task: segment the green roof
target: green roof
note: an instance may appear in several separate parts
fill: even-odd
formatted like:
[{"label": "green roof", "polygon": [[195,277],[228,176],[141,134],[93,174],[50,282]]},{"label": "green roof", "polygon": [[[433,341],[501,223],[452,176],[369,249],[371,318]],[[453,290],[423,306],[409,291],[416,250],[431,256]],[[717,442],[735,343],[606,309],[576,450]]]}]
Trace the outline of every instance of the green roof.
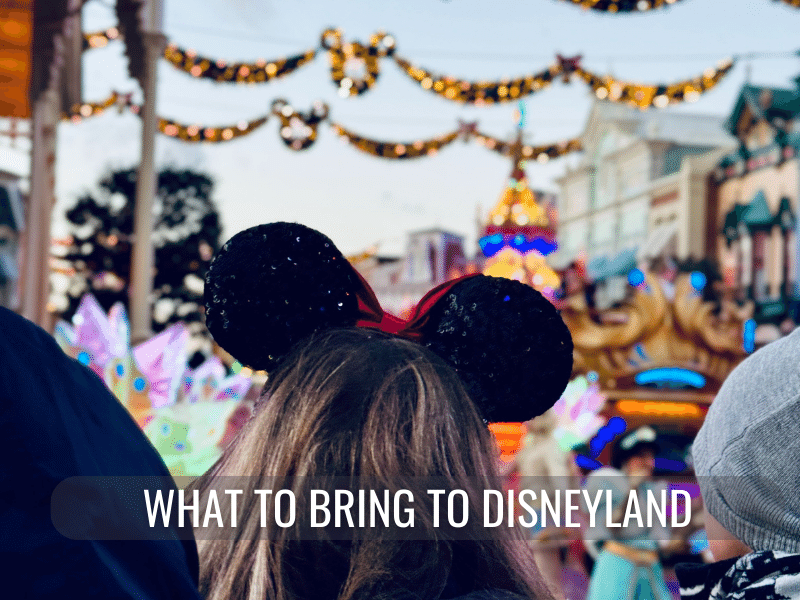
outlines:
[{"label": "green roof", "polygon": [[[771,122],[774,117],[791,118],[800,113],[800,89],[777,88],[762,86],[744,85],[734,108],[727,122],[727,128],[732,134],[736,134],[735,128],[744,107],[749,106],[751,110],[757,117],[766,119]],[[765,109],[761,107],[761,97],[765,92],[771,95],[771,101]]]},{"label": "green roof", "polygon": [[771,227],[774,221],[774,218],[769,208],[763,191],[759,190],[742,215],[742,221],[747,224],[750,228]]}]

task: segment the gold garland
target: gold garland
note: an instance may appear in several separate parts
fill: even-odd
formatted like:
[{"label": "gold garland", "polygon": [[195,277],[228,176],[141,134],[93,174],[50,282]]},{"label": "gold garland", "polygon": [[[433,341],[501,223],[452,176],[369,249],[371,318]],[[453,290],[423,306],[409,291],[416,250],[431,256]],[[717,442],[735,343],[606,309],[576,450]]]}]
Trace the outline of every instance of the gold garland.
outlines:
[{"label": "gold garland", "polygon": [[782,0],[784,3],[796,8],[800,8],[800,0]]},{"label": "gold garland", "polygon": [[582,144],[579,138],[571,139],[548,145],[523,145],[519,147],[513,142],[509,142],[485,134],[476,130],[473,136],[476,142],[502,155],[510,157],[518,154],[524,160],[536,160],[541,163],[547,162],[551,159],[557,158],[572,152],[582,150]]},{"label": "gold garland", "polygon": [[105,30],[83,34],[83,45],[84,49],[97,48],[104,47],[111,41],[118,39],[121,35],[119,29],[116,27],[112,27]]},{"label": "gold garland", "polygon": [[[529,158],[542,162],[582,149],[578,138],[555,144],[538,146],[521,145],[517,142],[512,143],[484,134],[477,130],[476,123],[459,122],[458,129],[438,137],[407,142],[380,141],[361,136],[328,119],[329,113],[328,105],[317,101],[308,112],[298,112],[285,99],[277,99],[272,103],[271,112],[281,123],[279,132],[282,140],[290,150],[299,151],[309,148],[317,141],[319,123],[327,121],[335,133],[355,148],[373,156],[389,159],[401,160],[432,156],[458,139],[469,140],[474,139],[483,146],[506,156],[519,155],[523,160]],[[266,115],[250,121],[243,121],[235,125],[215,126],[188,125],[164,118],[158,117],[158,130],[164,135],[187,142],[224,142],[247,135],[265,124],[271,115]],[[115,91],[105,101],[76,105],[63,118],[79,122],[86,117],[98,115],[114,105],[138,114],[141,108],[131,102],[131,94],[121,94]]]},{"label": "gold garland", "polygon": [[160,132],[168,136],[189,142],[223,142],[247,135],[267,122],[268,117],[264,116],[251,121],[243,121],[235,125],[220,127],[204,127],[197,125],[187,125],[163,118],[158,118],[158,128]]},{"label": "gold garland", "polygon": [[403,160],[435,155],[444,147],[449,145],[461,137],[461,132],[457,130],[435,138],[404,143],[380,141],[367,138],[358,135],[335,123],[330,124],[335,133],[355,148],[370,155],[383,158]]},{"label": "gold garland", "polygon": [[317,138],[318,124],[327,119],[329,110],[327,105],[319,101],[314,104],[309,112],[303,113],[296,111],[285,99],[276,99],[272,104],[272,114],[279,118],[281,122],[280,133],[283,142],[292,150],[303,150],[313,145]]},{"label": "gold garland", "polygon": [[709,68],[699,77],[667,85],[639,84],[621,81],[609,76],[599,76],[583,69],[579,65],[575,70],[575,74],[583,79],[593,90],[596,96],[602,100],[606,99],[618,103],[625,103],[643,109],[653,106],[662,108],[670,104],[686,101],[691,102],[698,100],[701,94],[717,85],[722,78],[734,67],[734,60],[728,60],[713,68]]},{"label": "gold garland", "polygon": [[562,0],[579,6],[584,9],[588,9],[612,13],[642,12],[664,7],[674,4],[681,0]]},{"label": "gold garland", "polygon": [[[567,58],[557,55],[557,62],[540,72],[515,78],[496,81],[474,82],[434,73],[395,55],[395,38],[384,32],[373,33],[368,46],[357,42],[343,42],[341,29],[327,29],[321,35],[321,47],[330,55],[331,77],[343,97],[360,95],[373,87],[380,75],[379,58],[391,57],[404,73],[423,88],[451,101],[479,105],[514,101],[548,87],[559,75],[566,84],[574,73],[584,80],[600,99],[630,104],[640,108],[661,107],[679,102],[697,100],[701,94],[715,86],[730,70],[735,62],[728,60],[717,68],[707,69],[702,76],[673,84],[640,84],[624,82],[609,76],[601,76],[580,67],[581,56]],[[301,54],[271,61],[260,60],[253,63],[229,62],[198,56],[194,51],[183,49],[174,44],[167,44],[163,57],[174,66],[196,78],[205,78],[220,82],[251,83],[267,82],[289,74],[312,61],[317,55],[316,48]],[[115,27],[102,32],[84,34],[85,43],[90,47],[101,47],[120,35]],[[599,10],[611,10],[612,4],[620,10],[633,0],[565,0]],[[680,0],[639,0],[637,7],[643,2],[654,8]],[[800,6],[800,0],[782,0],[793,6]]]},{"label": "gold garland", "polygon": [[[342,31],[338,29],[328,29],[321,35],[321,46],[328,51],[331,67],[331,76],[334,82],[339,88],[339,96],[346,97],[362,94],[374,85],[380,73],[378,59],[391,55],[394,50],[395,41],[392,36],[384,32],[378,32],[372,35],[368,47],[358,42],[342,43]],[[353,67],[355,71],[363,71],[360,75],[349,71],[348,67]]]},{"label": "gold garland", "polygon": [[304,53],[289,57],[270,61],[259,60],[254,63],[228,62],[199,56],[193,51],[180,48],[173,44],[168,44],[164,51],[164,58],[174,66],[196,78],[202,78],[211,79],[218,82],[253,83],[266,82],[289,74],[313,60],[316,55],[316,50],[309,50]]},{"label": "gold garland", "polygon": [[422,88],[433,92],[450,100],[478,105],[514,101],[548,87],[557,76],[564,73],[560,65],[554,65],[540,72],[511,80],[504,80],[497,82],[471,82],[433,73],[420,67],[414,65],[407,60],[394,55],[394,61],[408,76],[419,84]]},{"label": "gold garland", "polygon": [[[183,124],[168,119],[158,118],[158,129],[162,134],[189,142],[223,142],[247,135],[267,122],[269,116],[265,116],[249,121],[243,121],[235,125],[216,127]],[[78,123],[88,117],[100,115],[108,109],[116,105],[119,109],[120,113],[126,109],[138,115],[141,107],[131,102],[131,94],[124,94],[114,91],[108,98],[101,102],[77,104],[72,107],[69,113],[64,114],[61,118]]]},{"label": "gold garland", "polygon": [[127,108],[136,114],[140,108],[131,102],[132,94],[122,94],[113,90],[110,96],[101,102],[76,104],[72,106],[69,112],[62,115],[62,119],[68,119],[74,122],[79,122],[84,118],[100,115],[108,109],[114,106],[118,107],[120,113]]}]

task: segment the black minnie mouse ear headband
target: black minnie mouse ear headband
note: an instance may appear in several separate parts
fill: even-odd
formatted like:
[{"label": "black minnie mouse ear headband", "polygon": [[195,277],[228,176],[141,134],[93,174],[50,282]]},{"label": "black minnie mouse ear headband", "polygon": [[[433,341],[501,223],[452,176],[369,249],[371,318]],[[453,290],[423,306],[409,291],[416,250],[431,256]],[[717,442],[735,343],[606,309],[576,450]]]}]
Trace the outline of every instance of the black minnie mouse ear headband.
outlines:
[{"label": "black minnie mouse ear headband", "polygon": [[372,327],[420,342],[441,357],[458,373],[485,420],[492,422],[524,422],[547,411],[563,393],[571,374],[573,345],[568,329],[552,304],[534,289],[516,281],[480,275],[468,276],[440,285],[422,299],[408,322],[384,313],[369,285],[326,236],[303,225],[288,223],[271,223],[250,228],[232,237],[214,257],[205,281],[206,325],[217,343],[239,361],[253,368],[271,371],[299,342],[317,332],[336,327]]}]

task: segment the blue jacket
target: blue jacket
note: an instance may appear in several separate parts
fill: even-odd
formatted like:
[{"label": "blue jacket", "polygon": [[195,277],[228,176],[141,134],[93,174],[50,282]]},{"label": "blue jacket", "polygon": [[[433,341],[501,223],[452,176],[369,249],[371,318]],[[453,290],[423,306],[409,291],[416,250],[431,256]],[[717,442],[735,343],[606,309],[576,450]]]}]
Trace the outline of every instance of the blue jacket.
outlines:
[{"label": "blue jacket", "polygon": [[[58,532],[51,516],[51,495],[61,481],[74,476],[154,476],[166,487],[174,486],[161,459],[123,407],[93,372],[64,354],[48,334],[22,317],[0,307],[0,532],[0,569],[5,573],[0,582],[0,597],[20,599],[80,599],[197,600],[198,558],[191,530],[167,530],[162,541],[93,541],[67,538]],[[87,512],[92,511],[87,498]]]}]

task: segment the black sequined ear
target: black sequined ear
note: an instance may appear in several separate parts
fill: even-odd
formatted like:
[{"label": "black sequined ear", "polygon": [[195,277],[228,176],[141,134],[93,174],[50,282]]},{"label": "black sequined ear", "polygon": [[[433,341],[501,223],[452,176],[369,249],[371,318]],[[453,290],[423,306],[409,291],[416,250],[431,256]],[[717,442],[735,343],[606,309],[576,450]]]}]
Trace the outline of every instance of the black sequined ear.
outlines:
[{"label": "black sequined ear", "polygon": [[430,309],[428,319],[421,331],[422,343],[448,362],[458,372],[485,419],[490,422],[522,422],[542,414],[556,402],[564,391],[571,375],[573,360],[573,345],[570,333],[554,306],[536,290],[517,281],[485,276],[475,276],[458,283]]},{"label": "black sequined ear", "polygon": [[216,255],[207,274],[205,284],[206,325],[217,343],[239,361],[252,368],[270,370],[301,340],[318,331],[330,328],[354,326],[358,318],[358,303],[356,294],[361,285],[354,270],[328,237],[298,223],[271,223],[250,228],[233,236]]}]

